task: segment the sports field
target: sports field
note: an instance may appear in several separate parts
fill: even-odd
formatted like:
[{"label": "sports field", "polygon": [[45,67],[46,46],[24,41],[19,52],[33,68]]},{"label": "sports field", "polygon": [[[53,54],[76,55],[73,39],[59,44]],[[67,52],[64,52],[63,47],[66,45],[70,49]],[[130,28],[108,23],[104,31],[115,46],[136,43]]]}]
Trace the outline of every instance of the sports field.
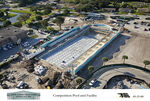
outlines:
[{"label": "sports field", "polygon": [[43,59],[49,62],[49,63],[57,65],[59,67],[60,67],[64,68],[69,66],[72,62],[78,58],[90,48],[98,42],[98,40],[90,37],[85,36],[81,36],[81,37],[75,39],[71,42],[69,44],[65,44],[65,45],[59,48],[58,48],[55,50],[44,55],[42,58]]}]

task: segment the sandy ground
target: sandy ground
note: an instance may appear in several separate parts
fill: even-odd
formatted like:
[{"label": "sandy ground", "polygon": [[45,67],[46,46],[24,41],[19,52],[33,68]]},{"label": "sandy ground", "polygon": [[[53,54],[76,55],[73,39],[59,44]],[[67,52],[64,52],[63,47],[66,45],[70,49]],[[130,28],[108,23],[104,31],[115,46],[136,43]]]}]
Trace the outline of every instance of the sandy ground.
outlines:
[{"label": "sandy ground", "polygon": [[[146,37],[136,36],[132,36],[128,41],[127,40],[125,45],[121,47],[120,51],[114,54],[114,58],[107,63],[120,63],[122,61],[122,57],[123,55],[127,55],[129,59],[125,61],[127,62],[126,63],[132,64],[140,66],[144,66],[143,61],[146,60],[150,60],[150,40],[147,36],[147,39]],[[150,66],[146,66],[149,68],[150,70]]]},{"label": "sandy ground", "polygon": [[[48,68],[47,72],[46,73],[44,76],[38,76],[33,73],[32,73],[27,72],[27,71],[25,68],[21,67],[22,62],[18,62],[13,64],[11,64],[10,68],[7,69],[7,71],[17,71],[13,73],[13,76],[17,79],[13,80],[15,82],[13,83],[7,81],[4,81],[4,83],[6,83],[10,88],[11,89],[15,89],[16,87],[20,82],[20,81],[24,80],[23,81],[28,84],[30,89],[45,89],[44,83],[43,85],[38,84],[38,81],[37,83],[36,77],[44,77],[48,76],[50,79],[55,71],[60,72],[61,72],[61,70],[52,65],[49,64],[44,61],[40,60],[42,61],[40,61],[36,64],[35,65],[39,64]],[[22,78],[24,74],[25,75],[27,76],[24,78]]]}]

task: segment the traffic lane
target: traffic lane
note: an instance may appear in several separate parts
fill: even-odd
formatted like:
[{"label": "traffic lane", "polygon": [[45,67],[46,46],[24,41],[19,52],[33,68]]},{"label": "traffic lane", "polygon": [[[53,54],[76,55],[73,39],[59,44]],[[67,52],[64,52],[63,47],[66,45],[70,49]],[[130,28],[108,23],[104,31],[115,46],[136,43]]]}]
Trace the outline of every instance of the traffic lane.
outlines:
[{"label": "traffic lane", "polygon": [[129,67],[116,67],[118,66],[114,67],[106,68],[102,69],[94,74],[87,82],[82,88],[84,88],[89,89],[94,88],[88,84],[94,79],[96,79],[101,82],[100,86],[96,88],[102,89],[111,78],[117,75],[126,75],[130,76],[144,80],[148,83],[150,83],[150,74],[141,70]]}]

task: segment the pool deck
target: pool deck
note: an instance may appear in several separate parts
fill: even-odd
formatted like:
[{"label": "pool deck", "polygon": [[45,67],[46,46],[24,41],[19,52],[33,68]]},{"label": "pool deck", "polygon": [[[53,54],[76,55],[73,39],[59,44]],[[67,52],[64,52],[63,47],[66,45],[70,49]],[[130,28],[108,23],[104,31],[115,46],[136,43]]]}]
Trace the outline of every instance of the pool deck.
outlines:
[{"label": "pool deck", "polygon": [[92,47],[86,52],[71,64],[75,64],[77,66],[73,69],[75,70],[81,65],[85,62],[86,62],[87,58],[88,59],[100,49],[109,41],[117,34],[113,33],[110,34],[106,36],[100,41]]}]

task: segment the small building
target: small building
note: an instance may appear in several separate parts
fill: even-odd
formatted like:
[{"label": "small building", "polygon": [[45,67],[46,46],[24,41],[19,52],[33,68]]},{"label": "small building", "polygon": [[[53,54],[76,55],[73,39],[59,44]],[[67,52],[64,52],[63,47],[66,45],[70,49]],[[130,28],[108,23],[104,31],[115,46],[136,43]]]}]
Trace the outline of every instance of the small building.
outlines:
[{"label": "small building", "polygon": [[0,46],[1,48],[4,44],[5,45],[9,43],[12,43],[16,44],[19,39],[23,39],[27,37],[27,33],[28,31],[27,30],[23,30],[17,27],[11,26],[10,26],[0,29]]},{"label": "small building", "polygon": [[115,12],[116,10],[116,8],[102,8],[102,11],[107,12]]},{"label": "small building", "polygon": [[105,16],[99,13],[89,13],[88,16],[89,17],[96,20],[101,20],[105,19]]},{"label": "small building", "polygon": [[143,13],[150,13],[150,9],[148,8],[138,8],[138,10],[137,8],[138,12]]},{"label": "small building", "polygon": [[129,13],[133,12],[133,10],[129,8],[119,8],[120,13],[121,12],[125,12]]}]

